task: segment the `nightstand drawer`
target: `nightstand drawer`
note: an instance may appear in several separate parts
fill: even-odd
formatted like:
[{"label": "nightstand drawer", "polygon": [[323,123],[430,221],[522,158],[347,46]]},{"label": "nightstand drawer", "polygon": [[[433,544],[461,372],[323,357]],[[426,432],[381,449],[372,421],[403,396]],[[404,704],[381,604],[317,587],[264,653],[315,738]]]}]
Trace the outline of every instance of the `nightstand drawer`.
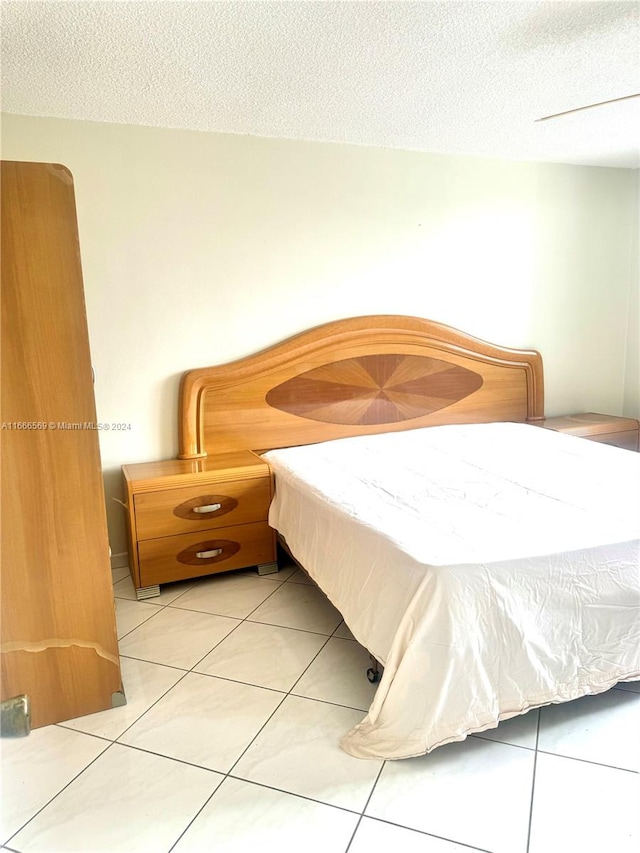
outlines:
[{"label": "nightstand drawer", "polygon": [[143,587],[270,562],[274,560],[274,532],[264,521],[252,524],[248,524],[222,528],[201,533],[166,537],[138,542],[138,549],[141,583]]},{"label": "nightstand drawer", "polygon": [[138,540],[144,540],[173,535],[208,530],[219,527],[266,520],[271,497],[269,479],[265,477],[251,480],[244,480],[204,485],[139,494],[134,497]]}]

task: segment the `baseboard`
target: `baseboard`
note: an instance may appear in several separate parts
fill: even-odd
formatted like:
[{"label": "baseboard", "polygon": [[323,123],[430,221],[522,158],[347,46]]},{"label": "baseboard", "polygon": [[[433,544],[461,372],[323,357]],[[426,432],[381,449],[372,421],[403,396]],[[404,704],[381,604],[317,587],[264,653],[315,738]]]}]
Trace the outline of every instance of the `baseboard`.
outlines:
[{"label": "baseboard", "polygon": [[111,570],[130,566],[129,565],[129,556],[127,552],[116,554],[112,554],[110,558],[111,564]]}]

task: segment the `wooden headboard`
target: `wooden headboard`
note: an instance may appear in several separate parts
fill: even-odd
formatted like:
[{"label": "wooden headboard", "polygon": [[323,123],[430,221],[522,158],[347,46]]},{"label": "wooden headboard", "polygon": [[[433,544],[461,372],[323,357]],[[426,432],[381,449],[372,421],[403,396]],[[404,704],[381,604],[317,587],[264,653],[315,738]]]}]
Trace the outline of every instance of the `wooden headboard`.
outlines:
[{"label": "wooden headboard", "polygon": [[490,344],[442,324],[414,317],[381,315],[341,320],[318,326],[254,355],[226,364],[189,371],[183,375],[180,390],[180,459],[191,459],[238,450],[262,450],[313,443],[336,438],[445,424],[502,421],[534,421],[544,416],[542,359],[537,351],[510,349]]}]

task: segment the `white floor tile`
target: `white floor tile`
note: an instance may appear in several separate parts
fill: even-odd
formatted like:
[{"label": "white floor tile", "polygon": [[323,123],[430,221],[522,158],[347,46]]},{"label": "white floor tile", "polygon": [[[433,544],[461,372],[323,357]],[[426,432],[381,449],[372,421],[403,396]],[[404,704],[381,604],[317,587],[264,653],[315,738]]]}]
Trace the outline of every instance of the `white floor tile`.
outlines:
[{"label": "white floor tile", "polygon": [[539,709],[535,709],[523,714],[500,723],[497,728],[487,730],[475,736],[527,748],[535,749],[536,745],[539,715]]},{"label": "white floor tile", "polygon": [[357,815],[285,793],[231,778],[227,778],[177,845],[174,853],[210,853],[216,851],[227,853],[249,853],[260,850],[269,853],[344,853],[358,820]]},{"label": "white floor tile", "polygon": [[257,577],[249,577],[233,573],[227,573],[203,580],[193,587],[172,604],[175,607],[242,619],[249,615],[252,611],[280,587],[280,583]]},{"label": "white floor tile", "polygon": [[343,620],[336,629],[333,636],[344,639],[348,639],[355,640],[354,636]]},{"label": "white floor tile", "polygon": [[120,742],[221,772],[228,771],[283,699],[282,693],[199,674],[190,673],[171,690],[146,714],[121,737]]},{"label": "white floor tile", "polygon": [[[151,604],[164,606],[173,602],[180,596],[189,590],[193,585],[193,581],[186,581],[167,584],[163,584],[160,588],[160,594],[144,600],[144,604]],[[126,575],[128,576],[114,584],[114,593],[116,598],[137,601],[137,594],[130,575]]]},{"label": "white floor tile", "polygon": [[223,778],[218,774],[115,744],[67,788],[23,830],[17,835],[12,844],[21,853],[124,853],[164,853],[171,848],[188,822],[193,818]]},{"label": "white floor tile", "polygon": [[256,577],[267,580],[274,580],[279,582],[283,582],[289,579],[293,573],[297,570],[297,566],[290,561],[282,562],[279,557],[279,568],[277,572],[266,574],[259,574],[257,568],[249,569],[241,573],[244,575],[250,577]]},{"label": "white floor tile", "polygon": [[473,853],[471,848],[412,830],[403,828],[377,820],[365,817],[361,821],[348,853],[391,853],[395,851],[399,853]]},{"label": "white floor tile", "polygon": [[297,568],[292,574],[289,579],[289,582],[294,583],[301,583],[315,586],[315,583],[303,569]]},{"label": "white floor tile", "polygon": [[148,599],[148,602],[158,605],[168,605],[173,603],[181,596],[192,588],[197,581],[189,580],[160,585],[160,595]]},{"label": "white floor tile", "polygon": [[640,772],[640,695],[630,691],[611,690],[594,696],[587,696],[564,704],[544,706],[541,710],[540,732],[538,746],[539,750]]},{"label": "white floor tile", "polygon": [[158,614],[158,608],[150,605],[143,602],[131,601],[116,597],[115,602],[117,629],[118,639],[121,639],[144,622]]},{"label": "white floor tile", "polygon": [[109,746],[108,742],[56,726],[49,726],[33,730],[26,738],[4,738],[1,743],[0,758],[2,781],[2,806],[0,810],[0,843],[5,843],[15,833],[40,809],[92,761]]},{"label": "white floor tile", "polygon": [[232,771],[233,775],[343,808],[361,810],[364,806],[380,769],[381,761],[355,759],[339,747],[339,739],[363,718],[361,712],[303,698],[288,696]]},{"label": "white floor tile", "polygon": [[574,850],[583,853],[636,853],[640,847],[640,828],[638,817],[640,798],[640,776],[631,772],[547,754],[539,754],[537,759],[530,846],[529,853],[567,853]]},{"label": "white floor tile", "polygon": [[195,671],[288,692],[327,641],[327,636],[260,623],[244,622],[226,638],[205,658],[195,667]]},{"label": "white floor tile", "polygon": [[354,641],[332,637],[325,646],[292,690],[294,694],[338,704],[365,711],[369,708],[376,692],[376,686],[370,683],[366,676],[367,669],[371,664],[368,652]]},{"label": "white floor tile", "polygon": [[497,853],[525,853],[532,786],[535,753],[518,747],[476,738],[469,738],[463,742],[440,747],[427,756],[386,763],[366,811],[368,815],[464,844],[475,846]]},{"label": "white floor tile", "polygon": [[250,620],[330,635],[342,620],[339,613],[315,586],[304,584],[293,584],[288,582],[284,584],[251,614]]},{"label": "white floor tile", "polygon": [[121,580],[126,577],[130,577],[130,572],[129,567],[119,567],[112,570],[112,582],[114,585]]},{"label": "white floor tile", "polygon": [[[127,575],[113,584],[114,594],[116,598],[131,600],[137,601],[136,591],[129,573]],[[149,604],[149,601],[144,602]]]},{"label": "white floor tile", "polygon": [[189,669],[208,653],[239,624],[238,620],[220,616],[177,609],[170,607],[159,609],[151,605],[146,605],[154,610],[156,615],[150,620],[128,634],[120,643],[120,650],[123,655],[166,665]]},{"label": "white floor tile", "polygon": [[112,740],[116,739],[145,712],[184,675],[184,671],[165,666],[125,657],[121,657],[122,678],[127,700],[126,705],[68,721],[62,724],[66,727]]},{"label": "white floor tile", "polygon": [[[241,613],[260,601],[248,620],[182,608],[181,599],[198,587],[212,586],[210,577],[163,586],[161,596],[144,602],[134,600],[127,568],[114,572],[124,682],[128,705],[33,732],[28,738],[0,741],[4,787],[0,843],[10,849],[48,853],[92,852],[164,853],[187,830],[176,851],[279,853],[288,849],[343,853],[382,763],[355,759],[339,749],[340,738],[363,717],[372,690],[364,674],[369,662],[338,614],[316,588],[290,565],[277,574],[260,578],[254,569],[231,574],[227,601]],[[470,847],[495,853],[522,853],[527,834],[536,718],[544,722],[540,747],[557,755],[538,751],[531,853],[634,853],[640,846],[637,834],[638,774],[604,765],[637,766],[640,682],[631,682],[600,696],[534,711],[422,758],[387,763],[348,853],[462,853]],[[233,772],[198,818],[194,818],[222,778],[219,773],[166,757],[172,756]],[[130,736],[142,749],[123,745]],[[288,690],[306,695],[281,697]],[[123,739],[113,747],[104,739]],[[262,588],[274,595],[262,599]]]}]

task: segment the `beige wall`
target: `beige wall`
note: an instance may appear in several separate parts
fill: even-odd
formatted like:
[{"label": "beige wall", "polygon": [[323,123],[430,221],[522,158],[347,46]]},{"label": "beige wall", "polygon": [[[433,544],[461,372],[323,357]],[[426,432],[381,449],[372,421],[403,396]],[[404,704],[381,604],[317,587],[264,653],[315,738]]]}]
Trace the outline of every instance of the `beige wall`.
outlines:
[{"label": "beige wall", "polygon": [[635,171],[635,188],[636,192],[635,209],[635,221],[633,226],[632,249],[629,280],[630,281],[629,316],[623,411],[624,415],[640,419],[640,171]]},{"label": "beige wall", "polygon": [[113,551],[125,550],[121,510],[111,498],[120,495],[119,468],[122,463],[171,457],[177,453],[177,388],[182,370],[241,357],[308,327],[337,318],[361,314],[402,313],[437,319],[498,344],[538,348],[545,359],[547,414],[592,410],[615,413],[633,405],[627,341],[637,334],[629,325],[629,289],[636,194],[633,171],[513,162],[356,147],[6,115],[2,128],[3,158],[62,162],[74,173],[98,414],[100,421],[131,424],[131,429],[100,434]]}]

